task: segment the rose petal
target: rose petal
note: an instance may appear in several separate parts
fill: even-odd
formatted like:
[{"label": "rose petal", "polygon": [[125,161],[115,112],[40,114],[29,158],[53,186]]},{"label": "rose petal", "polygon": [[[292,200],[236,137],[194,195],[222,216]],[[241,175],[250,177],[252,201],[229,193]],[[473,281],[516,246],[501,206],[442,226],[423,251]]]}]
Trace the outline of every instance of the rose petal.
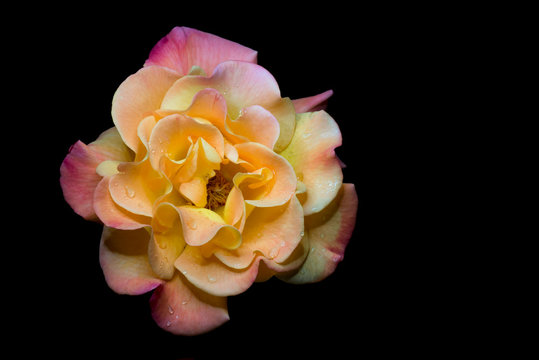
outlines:
[{"label": "rose petal", "polygon": [[171,279],[175,271],[174,263],[185,247],[185,242],[183,235],[180,216],[175,206],[169,203],[161,203],[155,208],[152,220],[152,235],[149,242],[148,255],[150,264],[154,272],[162,279]]},{"label": "rose petal", "polygon": [[292,101],[294,105],[296,113],[312,112],[315,111],[324,110],[327,106],[327,101],[333,94],[333,90],[329,90],[314,96],[297,99]]},{"label": "rose petal", "polygon": [[231,133],[244,141],[250,141],[260,143],[272,150],[279,136],[280,131],[279,127],[279,123],[273,115],[269,111],[258,105],[252,105],[241,110],[240,115],[236,120],[231,120],[227,122],[227,128]]},{"label": "rose petal", "polygon": [[276,151],[283,149],[289,142],[293,134],[295,123],[295,112],[294,107],[290,99],[281,97],[278,84],[270,73],[260,66],[251,63],[235,61],[228,61],[218,65],[210,77],[198,76],[185,76],[174,83],[165,96],[161,105],[162,109],[167,109],[183,111],[188,108],[199,91],[209,88],[217,89],[226,100],[228,115],[235,120],[240,114],[241,109],[254,105],[258,105],[269,111],[279,122],[280,134],[275,146]]},{"label": "rose petal", "polygon": [[260,253],[267,259],[273,260],[275,262],[284,262],[294,250],[300,242],[303,235],[303,211],[301,205],[294,195],[289,202],[281,206],[266,208],[255,208],[249,216],[248,220],[242,233],[242,245],[237,249],[233,250],[217,249],[214,255],[226,265],[232,268],[238,269],[242,269],[250,265],[256,253]]},{"label": "rose petal", "polygon": [[186,75],[191,70],[193,66],[199,66],[206,74],[211,74],[216,66],[224,61],[233,60],[239,60],[256,63],[257,56],[257,52],[253,50],[233,42],[208,33],[185,27],[175,27],[172,31],[158,42],[151,51],[149,57],[144,66],[153,65],[157,65],[167,67],[174,70],[182,75]]},{"label": "rose petal", "polygon": [[153,272],[148,261],[147,253],[149,236],[148,232],[144,229],[128,231],[112,229],[105,226],[102,234],[100,246],[100,263],[107,283],[112,290],[120,294],[139,295],[152,290],[163,283]]},{"label": "rose petal", "polygon": [[219,297],[213,296],[202,291],[191,284],[180,275],[178,274],[171,280],[166,282],[155,290],[150,299],[150,304],[153,318],[160,327],[165,330],[177,335],[198,335],[209,331],[221,325],[229,320],[226,301],[226,297]]},{"label": "rose petal", "polygon": [[274,182],[269,193],[265,195],[262,199],[254,200],[245,200],[249,204],[258,207],[265,207],[278,206],[287,202],[295,192],[296,188],[296,176],[293,169],[286,159],[270,150],[265,146],[255,143],[242,143],[235,146],[240,158],[250,163],[256,168],[260,169],[266,167],[272,170],[274,174]]},{"label": "rose petal", "polygon": [[143,216],[131,213],[118,205],[114,202],[110,194],[109,188],[110,186],[110,177],[104,177],[98,184],[95,190],[93,200],[93,204],[95,212],[98,217],[106,226],[117,229],[128,230],[138,229],[144,226],[149,225],[151,221],[150,217]]},{"label": "rose petal", "polygon": [[122,142],[116,129],[112,128],[102,133],[94,142],[87,145],[79,141],[72,146],[69,153],[63,161],[60,168],[60,182],[65,199],[77,214],[88,220],[97,220],[93,207],[93,200],[95,188],[102,178],[96,171],[98,165],[105,160],[128,161],[132,158],[132,155]]},{"label": "rose petal", "polygon": [[311,113],[298,114],[295,134],[290,145],[280,154],[290,162],[299,178],[305,184],[307,197],[303,207],[306,216],[321,210],[334,198],[341,187],[343,176],[339,162],[335,155],[334,149],[341,145],[342,140],[340,130],[334,120],[324,111]]},{"label": "rose petal", "polygon": [[261,258],[256,258],[250,266],[242,270],[237,270],[226,266],[214,256],[208,257],[203,256],[200,247],[187,246],[181,255],[176,261],[175,266],[186,278],[190,282],[198,288],[210,294],[217,296],[227,296],[236,295],[243,292],[252,285],[257,276],[259,262]]},{"label": "rose petal", "polygon": [[279,276],[285,281],[296,284],[316,282],[322,280],[333,273],[338,263],[343,259],[345,250],[354,229],[358,202],[357,195],[353,184],[343,184],[342,189],[337,197],[324,211],[305,218],[306,234],[310,249],[306,260],[297,273],[291,276]]},{"label": "rose petal", "polygon": [[165,94],[174,82],[179,78],[178,74],[168,69],[157,66],[149,66],[141,69],[136,73],[128,77],[119,87],[113,96],[112,109],[112,115],[114,123],[118,129],[123,140],[128,147],[134,151],[138,149],[139,140],[137,134],[138,125],[143,119],[154,111],[159,109],[163,98]]}]

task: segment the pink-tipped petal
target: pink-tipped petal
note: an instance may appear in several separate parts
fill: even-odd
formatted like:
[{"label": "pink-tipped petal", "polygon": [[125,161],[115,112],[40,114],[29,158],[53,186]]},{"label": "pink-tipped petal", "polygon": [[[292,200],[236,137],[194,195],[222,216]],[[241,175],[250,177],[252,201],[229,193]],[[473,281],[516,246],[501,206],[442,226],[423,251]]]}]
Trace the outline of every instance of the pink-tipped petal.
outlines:
[{"label": "pink-tipped petal", "polygon": [[308,239],[309,249],[307,258],[298,272],[290,277],[281,277],[285,281],[296,284],[316,282],[322,280],[334,272],[338,263],[343,259],[345,250],[354,229],[358,203],[357,195],[353,184],[343,184],[342,189],[337,198],[323,211],[305,218],[306,236]]},{"label": "pink-tipped petal", "polygon": [[165,330],[177,335],[196,335],[208,332],[221,325],[229,320],[226,301],[226,297],[217,297],[204,292],[194,286],[187,281],[180,275],[176,274],[172,280],[166,282],[155,290],[150,299],[150,304],[153,318],[160,327]]},{"label": "pink-tipped petal", "polygon": [[144,229],[128,231],[112,229],[105,226],[103,230],[100,247],[100,263],[107,283],[112,290],[120,294],[139,295],[152,290],[163,283],[153,272],[148,261],[147,251],[148,249],[149,233]]},{"label": "pink-tipped petal", "polygon": [[164,96],[173,83],[179,78],[178,74],[168,69],[157,66],[149,66],[141,69],[136,73],[128,77],[119,87],[114,95],[112,105],[112,118],[123,140],[128,147],[136,152],[139,147],[139,139],[137,133],[139,123],[147,116],[152,114],[152,112],[159,109]]},{"label": "pink-tipped petal", "polygon": [[234,42],[219,37],[208,33],[186,27],[175,27],[172,31],[158,42],[151,51],[145,66],[153,65],[157,65],[169,68],[177,72],[181,75],[187,75],[194,66],[200,67],[206,74],[211,74],[217,65],[225,61],[232,60],[238,60],[256,63],[257,57],[257,52]]},{"label": "pink-tipped petal", "polygon": [[304,212],[306,216],[320,211],[335,198],[342,184],[343,175],[339,161],[335,155],[334,149],[341,145],[342,139],[338,125],[324,110],[313,113],[298,114],[295,134],[290,144],[281,154],[293,167],[295,172],[306,188],[306,200],[303,204]]},{"label": "pink-tipped petal", "polygon": [[60,171],[60,182],[65,199],[77,214],[88,220],[97,220],[93,205],[93,200],[95,188],[102,178],[96,171],[98,165],[102,162],[107,160],[128,161],[133,157],[122,142],[116,129],[112,128],[102,133],[94,142],[87,145],[79,141],[72,146],[68,154],[61,164]]},{"label": "pink-tipped petal", "polygon": [[326,109],[328,100],[333,94],[333,90],[329,90],[314,96],[297,99],[292,101],[294,105],[296,113],[312,112]]}]

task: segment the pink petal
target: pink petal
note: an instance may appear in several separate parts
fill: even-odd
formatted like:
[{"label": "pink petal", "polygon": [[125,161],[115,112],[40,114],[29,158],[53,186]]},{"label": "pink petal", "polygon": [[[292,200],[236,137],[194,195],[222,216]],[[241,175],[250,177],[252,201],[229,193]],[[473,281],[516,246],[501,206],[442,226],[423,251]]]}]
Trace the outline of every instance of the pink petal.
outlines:
[{"label": "pink petal", "polygon": [[298,284],[316,282],[322,280],[334,272],[338,263],[343,259],[345,250],[354,229],[358,203],[357,195],[353,184],[343,184],[342,189],[335,200],[323,211],[305,218],[306,236],[310,248],[308,252],[307,258],[298,272],[290,277],[286,276],[278,276],[288,282]]},{"label": "pink petal", "polygon": [[211,74],[217,65],[225,61],[232,60],[238,60],[256,63],[257,56],[257,52],[234,42],[219,37],[214,35],[197,30],[185,27],[175,27],[172,31],[158,42],[151,51],[145,66],[152,65],[164,66],[177,72],[181,75],[186,75],[193,66],[198,66],[204,70],[206,74]]},{"label": "pink petal", "polygon": [[148,232],[144,229],[128,231],[112,229],[105,226],[102,235],[100,247],[100,263],[107,283],[112,290],[120,294],[139,295],[152,290],[164,282],[157,278],[150,266],[147,255],[149,236]]},{"label": "pink petal", "polygon": [[65,199],[75,212],[86,219],[91,220],[97,220],[93,205],[94,190],[102,177],[96,173],[96,169],[99,164],[106,160],[110,160],[129,161],[132,156],[122,142],[120,136],[115,128],[111,128],[100,135],[97,140],[87,145],[79,141],[72,146],[68,154],[61,164],[60,171],[61,175],[60,182]]},{"label": "pink petal", "polygon": [[179,78],[178,74],[168,69],[157,66],[150,66],[141,69],[136,73],[128,77],[119,87],[114,95],[112,105],[112,115],[114,123],[118,129],[123,140],[128,147],[135,152],[139,147],[139,140],[137,132],[139,123],[147,116],[152,114],[152,112],[159,109],[164,96],[173,83]]},{"label": "pink petal", "polygon": [[339,161],[335,155],[334,149],[342,144],[342,138],[338,125],[325,111],[298,114],[295,134],[290,145],[280,154],[290,162],[300,180],[306,185],[307,197],[303,204],[304,212],[306,216],[322,210],[326,206],[334,199],[341,186],[343,177],[341,166]]},{"label": "pink petal", "polygon": [[312,112],[315,111],[324,110],[327,106],[327,101],[333,94],[333,90],[329,90],[314,96],[292,100],[295,108],[296,113]]},{"label": "pink petal", "polygon": [[226,297],[221,297],[213,296],[202,291],[191,284],[180,275],[178,273],[172,280],[168,281],[155,290],[150,299],[150,304],[153,318],[160,327],[165,330],[177,335],[198,335],[209,331],[221,325],[229,320],[226,301]]}]

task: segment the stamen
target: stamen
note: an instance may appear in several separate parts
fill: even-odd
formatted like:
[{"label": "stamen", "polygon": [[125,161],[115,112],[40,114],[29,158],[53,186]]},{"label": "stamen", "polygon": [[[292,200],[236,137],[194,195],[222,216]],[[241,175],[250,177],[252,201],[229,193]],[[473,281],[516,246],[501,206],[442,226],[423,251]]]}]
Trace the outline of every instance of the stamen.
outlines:
[{"label": "stamen", "polygon": [[221,206],[225,205],[228,195],[232,189],[232,185],[219,171],[215,171],[216,175],[208,180],[207,187],[207,203],[205,207],[211,210],[215,210]]}]

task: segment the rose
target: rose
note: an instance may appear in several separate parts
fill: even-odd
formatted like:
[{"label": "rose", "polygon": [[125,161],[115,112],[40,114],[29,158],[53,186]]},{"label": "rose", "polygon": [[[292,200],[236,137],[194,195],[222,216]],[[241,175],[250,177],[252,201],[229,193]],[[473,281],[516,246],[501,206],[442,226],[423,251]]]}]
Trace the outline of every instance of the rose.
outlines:
[{"label": "rose", "polygon": [[341,165],[333,150],[341,144],[341,134],[335,121],[323,110],[312,112],[332,95],[330,91],[311,97],[292,101],[281,97],[278,85],[269,72],[256,64],[256,52],[233,42],[196,30],[182,27],[174,29],[153,48],[143,68],[129,77],[120,85],[113,98],[112,115],[115,126],[101,134],[96,141],[86,145],[80,141],[73,145],[62,164],[60,181],[66,201],[81,217],[104,223],[100,249],[100,263],[109,287],[120,294],[141,294],[155,289],[150,301],[153,317],[160,327],[177,334],[198,334],[211,330],[228,320],[226,297],[244,292],[254,281],[264,281],[275,275],[285,281],[299,283],[319,281],[331,274],[342,257],[355,223],[357,196],[353,184],[343,184]]}]

